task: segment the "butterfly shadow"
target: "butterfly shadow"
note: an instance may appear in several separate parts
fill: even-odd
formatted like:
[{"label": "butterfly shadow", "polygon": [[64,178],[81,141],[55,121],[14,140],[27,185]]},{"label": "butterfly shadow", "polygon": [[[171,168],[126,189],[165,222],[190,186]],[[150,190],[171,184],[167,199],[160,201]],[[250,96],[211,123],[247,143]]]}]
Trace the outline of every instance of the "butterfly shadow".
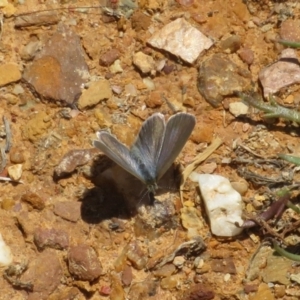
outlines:
[{"label": "butterfly shadow", "polygon": [[177,166],[173,164],[169,170],[165,174],[158,182],[158,188],[155,195],[151,195],[144,184],[132,175],[116,164],[104,155],[100,155],[93,163],[92,170],[92,176],[91,180],[96,187],[86,190],[81,198],[81,215],[83,220],[88,223],[96,224],[104,220],[113,218],[114,217],[123,219],[127,219],[133,217],[137,214],[141,206],[147,206],[150,210],[158,201],[154,198],[159,197],[167,192],[178,191],[180,183],[181,176]]}]

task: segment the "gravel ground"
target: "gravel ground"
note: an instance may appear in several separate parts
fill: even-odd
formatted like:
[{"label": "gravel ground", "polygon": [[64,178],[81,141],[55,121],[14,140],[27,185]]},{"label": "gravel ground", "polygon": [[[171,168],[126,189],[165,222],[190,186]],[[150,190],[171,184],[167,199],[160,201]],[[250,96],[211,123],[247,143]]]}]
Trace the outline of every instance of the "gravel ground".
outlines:
[{"label": "gravel ground", "polygon": [[[0,47],[0,114],[1,118],[0,135],[1,157],[0,232],[5,243],[0,241],[0,251],[10,248],[10,254],[0,264],[1,300],[12,299],[180,299],[184,300],[235,299],[255,300],[264,299],[300,299],[300,267],[289,259],[276,255],[266,238],[275,237],[290,246],[296,246],[300,241],[297,225],[299,214],[287,208],[277,222],[259,219],[259,224],[231,238],[219,237],[211,233],[210,224],[197,184],[187,179],[180,197],[178,190],[181,172],[221,137],[221,143],[204,158],[195,170],[200,173],[218,174],[227,178],[242,195],[244,218],[259,214],[277,200],[276,190],[299,182],[297,171],[292,164],[280,160],[276,155],[283,153],[299,155],[298,124],[278,118],[266,120],[256,108],[246,106],[236,95],[236,91],[251,93],[257,99],[275,94],[277,103],[295,109],[300,103],[298,50],[286,49],[278,40],[300,41],[299,1],[185,0],[172,1],[154,0],[133,2],[129,0],[93,2],[88,0],[76,1],[46,1],[28,0],[21,3],[14,1],[8,6],[3,0],[3,17]],[[160,181],[155,201],[149,201],[144,184],[111,161],[91,144],[99,129],[107,130],[128,146],[133,143],[142,124],[154,113],[161,112],[167,120],[179,110],[196,116],[196,126],[175,164]],[[295,188],[289,199],[296,204],[299,198]]]}]

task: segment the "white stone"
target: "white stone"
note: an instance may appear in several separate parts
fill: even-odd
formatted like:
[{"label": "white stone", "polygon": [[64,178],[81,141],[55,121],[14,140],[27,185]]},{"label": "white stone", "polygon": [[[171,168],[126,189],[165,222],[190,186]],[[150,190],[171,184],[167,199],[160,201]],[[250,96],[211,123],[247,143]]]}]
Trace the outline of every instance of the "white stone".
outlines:
[{"label": "white stone", "polygon": [[178,268],[182,268],[185,262],[185,260],[184,256],[176,256],[173,261],[173,264]]},{"label": "white stone", "polygon": [[204,201],[207,215],[209,219],[212,233],[218,236],[229,237],[237,235],[241,233],[243,229],[236,226],[235,223],[241,225],[243,224],[242,215],[242,200],[241,196],[237,191],[233,189],[228,179],[220,175],[200,174],[194,172],[190,175],[190,179],[195,182],[198,182],[202,197]]},{"label": "white stone", "polygon": [[112,72],[114,74],[121,73],[123,72],[123,68],[122,68],[120,60],[117,59],[109,68],[110,72]]},{"label": "white stone", "polygon": [[13,87],[12,93],[15,95],[19,95],[24,93],[24,91],[23,87],[19,84],[15,84],[14,89]]},{"label": "white stone", "polygon": [[7,245],[3,239],[2,235],[0,233],[0,268],[5,267],[11,264],[13,259],[13,257],[10,249]]},{"label": "white stone", "polygon": [[174,21],[164,26],[162,29],[155,33],[153,35],[148,41],[150,45],[157,48],[166,50],[174,55],[179,56],[183,60],[189,63],[193,63],[197,58],[201,52],[205,50],[210,48],[213,44],[213,42],[183,18],[179,18]]},{"label": "white stone", "polygon": [[15,181],[19,181],[22,175],[22,164],[16,164],[11,166],[10,166],[7,168],[8,174],[11,179]]},{"label": "white stone", "polygon": [[132,83],[128,83],[130,84],[125,85],[125,92],[126,96],[133,96],[133,97],[137,96],[138,93],[136,88],[135,85],[132,84]]},{"label": "white stone", "polygon": [[246,115],[248,113],[249,107],[245,104],[242,102],[234,102],[229,104],[229,109],[230,113],[237,117],[241,115]]},{"label": "white stone", "polygon": [[150,78],[149,77],[145,77],[144,79],[143,77],[143,82],[147,88],[149,91],[150,89],[150,91],[155,89],[155,85],[154,81]]}]

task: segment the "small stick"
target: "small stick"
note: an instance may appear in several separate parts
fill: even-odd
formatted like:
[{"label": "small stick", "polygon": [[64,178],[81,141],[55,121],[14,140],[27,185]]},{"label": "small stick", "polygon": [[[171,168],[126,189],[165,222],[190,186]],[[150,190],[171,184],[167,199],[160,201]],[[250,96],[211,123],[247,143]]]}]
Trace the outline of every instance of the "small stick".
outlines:
[{"label": "small stick", "polygon": [[10,182],[23,184],[25,182],[21,181],[17,181],[10,179],[12,178],[0,176],[0,181],[6,181]]},{"label": "small stick", "polygon": [[265,159],[266,159],[265,157],[251,150],[251,149],[239,142],[237,145],[239,146],[253,155],[260,158]]},{"label": "small stick", "polygon": [[262,213],[258,216],[254,216],[247,220],[239,227],[243,228],[249,228],[253,227],[257,224],[262,224],[260,223],[270,220],[273,216],[277,219],[279,218],[283,211],[290,197],[290,193],[287,193],[287,194],[281,197],[276,201],[272,203],[272,204],[266,211]]},{"label": "small stick", "polygon": [[6,156],[4,148],[0,147],[1,159],[2,157],[0,168],[0,173],[2,173],[2,172],[6,166],[7,160],[6,161]]},{"label": "small stick", "polygon": [[3,120],[5,128],[6,133],[6,137],[5,152],[8,153],[12,145],[11,139],[12,141],[12,135],[9,122],[8,121],[5,117],[6,116],[3,116]]},{"label": "small stick", "polygon": [[291,232],[294,231],[299,228],[300,222],[300,220],[297,221],[289,225],[288,226],[287,228],[283,230],[282,235],[285,236],[286,236],[286,234]]}]

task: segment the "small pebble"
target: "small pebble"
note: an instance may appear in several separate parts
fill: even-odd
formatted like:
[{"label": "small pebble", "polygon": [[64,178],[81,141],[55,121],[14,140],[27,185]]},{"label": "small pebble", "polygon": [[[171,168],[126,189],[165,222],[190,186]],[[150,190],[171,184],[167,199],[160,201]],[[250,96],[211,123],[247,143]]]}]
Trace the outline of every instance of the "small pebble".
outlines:
[{"label": "small pebble", "polygon": [[160,107],[163,103],[163,99],[161,93],[162,92],[152,91],[149,96],[145,101],[146,105],[151,108]]},{"label": "small pebble", "polygon": [[109,66],[113,64],[120,56],[120,52],[116,49],[112,49],[101,55],[101,56],[99,60],[100,65],[105,66]]},{"label": "small pebble", "polygon": [[249,107],[245,104],[242,102],[234,102],[229,104],[229,109],[230,113],[237,117],[241,115],[246,115],[248,113]]},{"label": "small pebble", "polygon": [[231,275],[227,273],[226,275],[225,273],[224,280],[226,282],[228,282],[230,280],[231,276]]},{"label": "small pebble", "polygon": [[43,210],[45,207],[45,203],[44,199],[43,199],[37,194],[30,191],[27,191],[26,193],[22,195],[21,200],[26,202],[28,203],[34,208],[38,210]]},{"label": "small pebble", "polygon": [[247,182],[243,180],[241,181],[231,182],[232,187],[243,196],[245,195],[248,190],[249,186]]},{"label": "small pebble", "polygon": [[123,269],[121,280],[122,278],[122,283],[126,286],[130,286],[131,282],[132,282],[133,276],[131,267],[127,265],[126,267],[125,265],[124,271]]},{"label": "small pebble", "polygon": [[148,90],[154,90],[155,88],[155,84],[152,80],[151,78],[147,77],[143,79],[143,83],[144,83]]},{"label": "small pebble", "polygon": [[131,242],[129,245],[127,255],[128,260],[130,261],[135,269],[140,270],[144,268],[147,262],[146,256],[145,255],[142,251],[137,243],[138,242]]},{"label": "small pebble", "polygon": [[164,289],[168,290],[172,289],[176,287],[178,282],[177,279],[172,276],[164,278],[161,281],[161,287]]},{"label": "small pebble", "polygon": [[9,93],[4,96],[4,97],[8,104],[13,105],[17,104],[19,100],[19,98],[12,94]]},{"label": "small pebble", "polygon": [[240,37],[236,35],[233,35],[229,37],[221,42],[221,47],[227,54],[227,52],[232,53],[236,52],[240,48],[241,44],[241,39]]},{"label": "small pebble", "polygon": [[8,174],[11,179],[15,181],[19,181],[22,175],[22,164],[16,164],[11,166],[10,166],[7,168]]},{"label": "small pebble", "polygon": [[133,59],[133,63],[142,73],[146,74],[150,72],[155,69],[155,63],[154,59],[150,56],[142,52],[138,52],[134,54]]},{"label": "small pebble", "polygon": [[65,231],[53,228],[47,229],[49,228],[38,228],[34,233],[34,241],[36,245],[39,249],[43,249],[48,247],[51,248],[62,250],[63,249],[67,249],[69,245],[69,237],[67,233]]},{"label": "small pebble", "polygon": [[109,68],[109,69],[112,74],[121,73],[123,72],[123,67],[122,69],[121,63],[119,59],[117,59]]},{"label": "small pebble", "polygon": [[24,163],[25,159],[22,151],[21,151],[17,148],[13,147],[10,151],[9,156],[10,154],[10,161],[15,164],[20,164]]},{"label": "small pebble", "polygon": [[154,270],[153,272],[154,276],[159,277],[168,277],[172,275],[176,271],[176,267],[172,264],[168,264],[163,266],[157,270]]},{"label": "small pebble", "polygon": [[238,54],[242,60],[244,62],[249,65],[251,65],[253,63],[254,59],[254,54],[252,50],[248,48],[241,48],[238,52]]},{"label": "small pebble", "polygon": [[2,235],[0,233],[0,268],[5,267],[11,264],[13,257],[10,249],[3,239]]},{"label": "small pebble", "polygon": [[185,262],[185,260],[184,256],[176,256],[173,261],[173,264],[178,268],[182,268]]},{"label": "small pebble", "polygon": [[135,86],[136,85],[131,84],[130,82],[129,84],[125,85],[125,91],[126,95],[135,97],[136,95],[137,97],[137,90]]},{"label": "small pebble", "polygon": [[1,203],[1,209],[6,210],[10,210],[13,206],[14,208],[15,203],[16,203],[13,199],[9,198],[6,198],[2,200]]},{"label": "small pebble", "polygon": [[80,280],[87,281],[92,281],[100,276],[102,272],[102,267],[97,254],[93,248],[84,244],[79,245],[71,247],[68,253],[68,264],[70,273],[74,276]]}]

